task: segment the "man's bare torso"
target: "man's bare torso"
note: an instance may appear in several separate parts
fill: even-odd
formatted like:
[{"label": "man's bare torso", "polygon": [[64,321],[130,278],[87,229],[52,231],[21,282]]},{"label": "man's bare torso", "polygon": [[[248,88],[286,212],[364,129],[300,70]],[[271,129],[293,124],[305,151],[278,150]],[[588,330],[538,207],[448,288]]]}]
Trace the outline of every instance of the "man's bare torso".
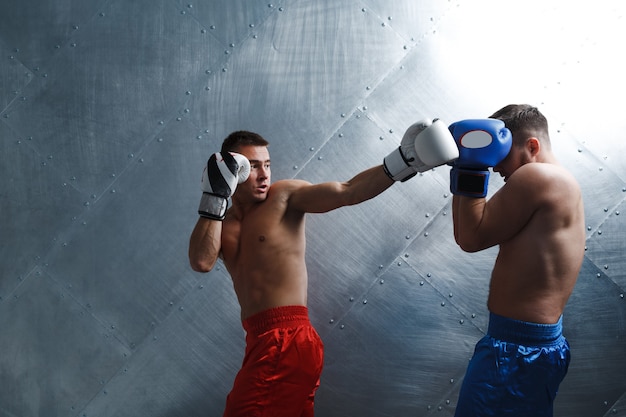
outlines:
[{"label": "man's bare torso", "polygon": [[242,320],[254,314],[271,308],[289,305],[307,305],[307,274],[305,262],[305,214],[289,209],[289,198],[295,185],[290,181],[280,181],[271,186],[267,199],[257,204],[241,218],[228,214],[223,223],[222,238],[222,256],[227,269],[231,276],[241,308],[241,316]]},{"label": "man's bare torso", "polygon": [[492,273],[488,305],[491,312],[510,318],[537,323],[556,323],[561,315],[576,282],[584,254],[585,237],[583,204],[579,188],[573,177],[560,166],[551,164],[541,164],[541,169],[548,170],[551,176],[551,189],[523,229],[511,239],[500,244],[500,250]]}]

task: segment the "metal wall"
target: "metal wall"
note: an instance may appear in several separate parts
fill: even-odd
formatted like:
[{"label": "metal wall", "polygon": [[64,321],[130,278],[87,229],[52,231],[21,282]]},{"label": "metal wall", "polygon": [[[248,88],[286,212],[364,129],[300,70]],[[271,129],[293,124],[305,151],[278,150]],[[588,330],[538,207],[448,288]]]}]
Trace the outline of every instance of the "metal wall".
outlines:
[{"label": "metal wall", "polygon": [[[230,131],[241,129],[255,130],[271,140],[274,179],[343,180],[376,163],[398,145],[405,128],[422,117],[439,117],[446,121],[487,116],[507,103],[528,102],[536,105],[549,117],[556,154],[581,183],[586,204],[587,250],[580,276],[564,316],[565,333],[571,343],[573,359],[555,406],[557,417],[626,416],[626,169],[624,52],[624,2],[453,0],[280,0],[274,3],[248,0],[2,0],[0,14],[0,417],[63,416],[219,416],[243,354],[243,333],[230,279],[222,266],[205,275],[192,272],[187,262],[187,241],[196,219],[202,165]],[[308,217],[308,255],[311,317],[326,346],[326,363],[316,403],[318,416],[452,416],[467,361],[487,325],[486,290],[496,250],[466,255],[454,244],[446,166],[393,186],[380,197],[357,206]],[[491,192],[502,184],[493,176]]]}]

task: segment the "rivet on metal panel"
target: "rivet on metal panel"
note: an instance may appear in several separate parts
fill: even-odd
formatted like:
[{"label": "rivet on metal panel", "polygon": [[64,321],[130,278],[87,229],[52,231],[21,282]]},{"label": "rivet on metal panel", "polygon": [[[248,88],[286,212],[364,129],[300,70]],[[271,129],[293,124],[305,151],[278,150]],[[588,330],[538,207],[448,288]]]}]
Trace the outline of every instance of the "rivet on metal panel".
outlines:
[{"label": "rivet on metal panel", "polygon": [[364,301],[363,299],[363,304],[367,304],[367,299],[365,299]]}]

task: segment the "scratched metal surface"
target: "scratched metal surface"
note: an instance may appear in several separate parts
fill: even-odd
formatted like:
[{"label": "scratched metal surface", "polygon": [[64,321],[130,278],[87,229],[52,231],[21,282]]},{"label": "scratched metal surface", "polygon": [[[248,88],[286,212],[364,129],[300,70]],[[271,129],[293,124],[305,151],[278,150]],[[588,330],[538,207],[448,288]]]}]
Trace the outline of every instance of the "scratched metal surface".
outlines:
[{"label": "scratched metal surface", "polygon": [[[0,7],[0,382],[0,417],[63,416],[219,416],[243,354],[243,332],[229,276],[221,264],[206,276],[188,268],[186,249],[199,197],[198,181],[203,163],[231,130],[252,129],[270,139],[274,179],[343,180],[380,161],[397,146],[405,128],[425,116],[448,120],[486,116],[507,103],[528,102],[538,105],[550,119],[555,152],[581,183],[585,199],[588,246],[579,280],[565,312],[565,332],[572,346],[573,362],[556,401],[555,416],[626,416],[626,238],[626,125],[621,98],[626,96],[625,63],[619,52],[626,34],[623,1],[602,1],[587,5],[534,0],[513,5],[492,0],[408,1],[361,0],[302,2],[138,0],[3,1]],[[441,167],[393,187],[374,200],[326,214],[308,216],[309,309],[326,347],[326,363],[316,407],[319,416],[452,416],[467,361],[487,325],[487,284],[496,249],[464,254],[453,241],[446,167]],[[490,193],[503,184],[493,176]]]}]

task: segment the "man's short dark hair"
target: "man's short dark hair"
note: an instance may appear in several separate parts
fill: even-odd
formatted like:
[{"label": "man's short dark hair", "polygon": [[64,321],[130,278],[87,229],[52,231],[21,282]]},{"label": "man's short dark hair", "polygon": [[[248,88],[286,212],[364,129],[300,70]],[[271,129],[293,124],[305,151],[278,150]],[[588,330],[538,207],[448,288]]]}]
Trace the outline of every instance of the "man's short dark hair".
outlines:
[{"label": "man's short dark hair", "polygon": [[241,146],[251,145],[256,146],[269,146],[269,142],[260,135],[256,133],[242,130],[233,132],[226,137],[222,143],[221,152],[237,152]]}]

